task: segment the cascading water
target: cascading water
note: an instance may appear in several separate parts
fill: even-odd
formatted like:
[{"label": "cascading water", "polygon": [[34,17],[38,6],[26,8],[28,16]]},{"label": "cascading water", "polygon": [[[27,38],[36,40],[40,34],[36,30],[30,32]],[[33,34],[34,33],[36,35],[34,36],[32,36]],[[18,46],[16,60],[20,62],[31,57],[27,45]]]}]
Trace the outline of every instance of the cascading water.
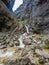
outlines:
[{"label": "cascading water", "polygon": [[4,65],[2,64],[0,64],[0,65]]},{"label": "cascading water", "polygon": [[17,47],[21,48],[24,48],[25,45],[23,43],[23,36],[20,36],[19,40],[18,38],[20,45]]},{"label": "cascading water", "polygon": [[8,57],[12,56],[14,52],[13,51],[9,52],[7,50],[7,52],[3,54],[4,53],[0,53],[0,58],[7,57]]},{"label": "cascading water", "polygon": [[29,33],[29,25],[25,25],[27,33]]},{"label": "cascading water", "polygon": [[[18,47],[20,48],[24,48],[25,45],[23,43],[23,38],[25,37],[25,33],[21,35],[18,40],[19,40],[20,45]],[[26,29],[26,31],[29,35],[29,25],[25,25]]]}]

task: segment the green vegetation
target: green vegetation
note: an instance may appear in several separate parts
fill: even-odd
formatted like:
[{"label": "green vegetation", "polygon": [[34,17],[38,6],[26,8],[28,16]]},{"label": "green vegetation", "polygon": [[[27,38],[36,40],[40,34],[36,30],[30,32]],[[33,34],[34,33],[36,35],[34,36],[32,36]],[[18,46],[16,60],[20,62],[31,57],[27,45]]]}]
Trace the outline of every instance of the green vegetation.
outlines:
[{"label": "green vegetation", "polygon": [[21,25],[21,24],[24,25],[28,22],[26,21],[21,21],[17,22]]},{"label": "green vegetation", "polygon": [[49,49],[49,41],[45,42],[45,48],[48,49]]}]

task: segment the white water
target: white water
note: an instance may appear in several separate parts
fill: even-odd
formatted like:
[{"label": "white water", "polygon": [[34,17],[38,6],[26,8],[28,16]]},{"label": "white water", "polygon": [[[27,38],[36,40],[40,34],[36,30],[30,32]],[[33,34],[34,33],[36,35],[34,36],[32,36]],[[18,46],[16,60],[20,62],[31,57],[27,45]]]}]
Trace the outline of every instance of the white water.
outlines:
[{"label": "white water", "polygon": [[29,33],[29,25],[25,25],[27,33]]},{"label": "white water", "polygon": [[21,37],[18,39],[20,43],[21,44],[17,47],[21,48],[24,48],[25,45],[23,43],[23,36],[19,36]]},{"label": "white water", "polygon": [[4,65],[2,64],[0,64],[0,65]]},{"label": "white water", "polygon": [[7,57],[8,57],[12,56],[14,52],[12,51],[13,52],[8,52],[7,50],[7,52],[3,54],[4,53],[0,53],[0,58]]}]

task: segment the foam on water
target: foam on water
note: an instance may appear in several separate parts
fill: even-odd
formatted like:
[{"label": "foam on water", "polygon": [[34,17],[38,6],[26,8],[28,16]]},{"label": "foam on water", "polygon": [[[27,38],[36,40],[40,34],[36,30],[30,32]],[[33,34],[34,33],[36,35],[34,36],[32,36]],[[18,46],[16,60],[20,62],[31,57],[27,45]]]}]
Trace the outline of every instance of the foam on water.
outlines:
[{"label": "foam on water", "polygon": [[29,25],[25,25],[27,33],[29,33]]},{"label": "foam on water", "polygon": [[2,64],[0,64],[0,65],[4,65]]},{"label": "foam on water", "polygon": [[18,39],[20,43],[21,44],[17,47],[21,48],[24,48],[25,45],[23,43],[23,39],[21,35],[19,39]]},{"label": "foam on water", "polygon": [[10,51],[12,52],[8,52],[7,50],[7,52],[3,54],[4,53],[0,53],[0,58],[7,57],[8,57],[12,56],[14,52]]}]

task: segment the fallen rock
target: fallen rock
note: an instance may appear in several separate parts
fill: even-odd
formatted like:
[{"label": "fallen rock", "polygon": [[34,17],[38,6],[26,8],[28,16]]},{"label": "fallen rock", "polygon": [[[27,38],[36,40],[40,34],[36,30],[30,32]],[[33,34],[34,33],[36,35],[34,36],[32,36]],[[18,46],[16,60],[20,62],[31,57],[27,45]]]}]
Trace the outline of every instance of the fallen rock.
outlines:
[{"label": "fallen rock", "polygon": [[4,65],[33,65],[30,61],[30,59],[26,58],[19,58],[21,59],[9,60],[4,61]]},{"label": "fallen rock", "polygon": [[49,65],[49,61],[48,63],[43,64],[45,65]]},{"label": "fallen rock", "polygon": [[35,52],[36,54],[45,58],[49,59],[49,54],[42,51],[43,50],[36,49]]},{"label": "fallen rock", "polygon": [[32,44],[32,40],[28,38],[25,38],[24,41],[23,41],[25,45],[31,45]]}]

